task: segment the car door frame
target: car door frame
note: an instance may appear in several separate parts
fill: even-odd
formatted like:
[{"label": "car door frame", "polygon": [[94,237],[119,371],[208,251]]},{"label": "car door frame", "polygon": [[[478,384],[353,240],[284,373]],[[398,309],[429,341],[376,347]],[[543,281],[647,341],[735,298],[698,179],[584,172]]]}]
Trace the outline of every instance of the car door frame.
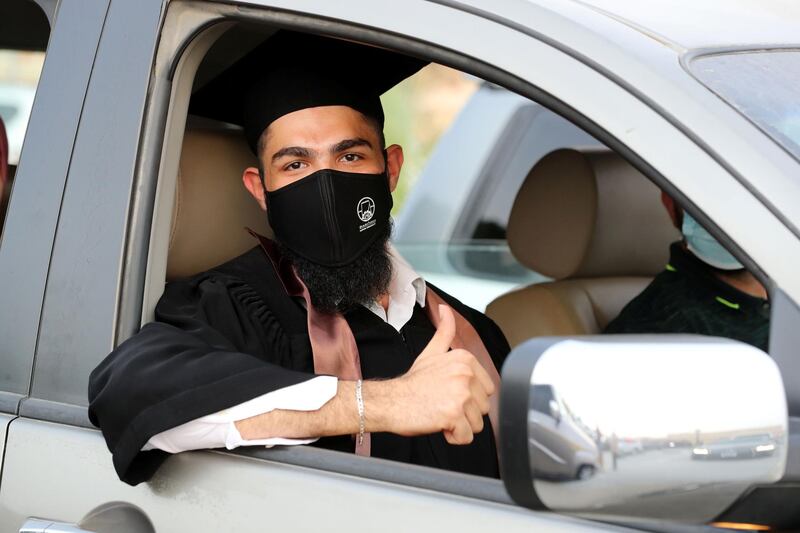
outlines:
[{"label": "car door frame", "polygon": [[[536,39],[543,57],[562,54],[587,70],[589,75],[600,74],[609,85],[631,97],[640,105],[638,123],[618,125],[615,132],[608,129],[608,124],[620,118],[591,102],[597,95],[591,84],[576,84],[568,101],[563,93],[543,85],[554,80],[537,77],[538,86],[524,79],[525,65],[514,65],[507,69],[497,68],[506,56],[502,52],[489,61],[447,51],[461,48],[447,42],[439,28],[430,28],[426,35],[403,39],[403,7],[394,12],[368,15],[362,20],[341,20],[341,12],[358,13],[361,2],[353,0],[337,6],[317,5],[313,0],[299,3],[286,0],[240,0],[237,15],[290,27],[361,40],[381,46],[398,47],[502,85],[532,99],[567,118],[621,155],[658,185],[678,200],[719,239],[736,252],[740,259],[764,282],[780,305],[781,319],[776,324],[797,320],[800,285],[785,261],[775,260],[771,245],[753,238],[752,226],[779,239],[786,254],[800,261],[800,243],[794,234],[793,222],[787,219],[749,185],[748,177],[738,174],[714,148],[653,98],[633,89],[618,76],[572,50],[565,49],[535,30],[526,31],[502,16],[464,8],[464,2],[437,1],[435,7],[456,8],[462,10],[457,15],[471,15],[517,31],[526,37]],[[773,354],[786,376],[800,375],[800,365],[792,359],[786,347],[798,328],[773,327]],[[143,265],[151,281],[142,300],[134,298],[135,302],[145,301],[144,308],[135,308],[143,319],[135,327],[150,318],[155,299],[148,291],[161,283],[161,270],[165,268],[165,257],[161,257],[156,276],[151,275],[155,237],[150,242],[149,265]],[[672,147],[646,146],[641,140],[648,135],[659,139],[671,131],[679,134]],[[759,139],[758,150],[783,152],[773,142],[752,126],[746,134]],[[679,151],[686,161],[692,149],[697,156],[696,167],[687,163],[677,170],[672,154]],[[727,184],[728,189],[736,192],[733,204],[708,191]],[[800,390],[786,389],[791,399],[800,408]],[[660,122],[659,127],[648,130],[644,116]],[[690,171],[703,175],[706,184],[700,187]],[[277,10],[267,16],[258,16],[258,7]],[[594,108],[596,117],[576,110],[582,105],[583,109]],[[127,327],[120,324],[119,332],[134,328],[132,315]],[[745,224],[735,213],[748,212],[749,220]],[[653,158],[645,162],[642,148],[647,148]],[[376,31],[375,26],[393,32],[389,35]],[[775,168],[787,169],[785,158]],[[311,16],[293,12],[307,8]],[[722,104],[720,111],[724,114],[733,112]],[[669,180],[661,168],[671,168]],[[171,190],[174,186],[167,180],[167,188]],[[694,84],[694,78],[687,74],[687,79]],[[446,11],[448,17],[456,14],[452,11]],[[657,159],[659,167],[649,163]],[[517,4],[502,3],[513,8]]]},{"label": "car door frame", "polygon": [[11,375],[10,381],[25,384],[12,391],[0,384],[0,412],[15,415],[29,391],[42,307],[51,254],[75,138],[104,18],[110,0],[100,0],[90,4],[69,0],[62,0],[58,6],[54,0],[33,0],[46,15],[51,27],[50,36],[17,170],[13,193],[0,238],[0,291],[5,305],[0,305],[0,338],[2,342],[4,371]]}]

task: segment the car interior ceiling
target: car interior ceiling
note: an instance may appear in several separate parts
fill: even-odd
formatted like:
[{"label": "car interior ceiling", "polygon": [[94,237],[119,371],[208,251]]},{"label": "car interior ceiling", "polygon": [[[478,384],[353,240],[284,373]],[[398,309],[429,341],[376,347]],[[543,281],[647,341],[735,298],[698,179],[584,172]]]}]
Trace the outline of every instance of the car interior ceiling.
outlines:
[{"label": "car interior ceiling", "polygon": [[240,22],[233,26],[220,36],[206,54],[198,68],[193,85],[193,93],[202,87],[257,46],[266,40],[278,30],[273,28],[265,28],[263,24]]}]

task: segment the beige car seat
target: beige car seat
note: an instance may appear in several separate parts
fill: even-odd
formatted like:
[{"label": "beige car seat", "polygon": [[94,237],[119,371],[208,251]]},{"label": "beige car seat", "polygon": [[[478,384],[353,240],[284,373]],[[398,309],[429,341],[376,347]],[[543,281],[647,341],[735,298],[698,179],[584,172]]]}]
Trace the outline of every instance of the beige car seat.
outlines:
[{"label": "beige car seat", "polygon": [[203,128],[202,129],[186,129],[177,180],[167,267],[167,281],[182,278],[211,268],[237,256],[256,245],[256,240],[245,230],[246,226],[264,235],[271,236],[266,216],[241,183],[244,168],[257,165],[256,158],[250,151],[240,130]]},{"label": "beige car seat", "polygon": [[670,243],[681,238],[660,201],[660,190],[629,164],[610,150],[580,151],[565,149],[550,153],[534,166],[517,194],[508,223],[507,238],[511,252],[523,265],[555,280],[525,287],[500,296],[487,306],[487,313],[502,328],[512,348],[533,336],[597,334],[601,332],[629,301],[645,288],[655,275],[663,269],[668,259]]}]

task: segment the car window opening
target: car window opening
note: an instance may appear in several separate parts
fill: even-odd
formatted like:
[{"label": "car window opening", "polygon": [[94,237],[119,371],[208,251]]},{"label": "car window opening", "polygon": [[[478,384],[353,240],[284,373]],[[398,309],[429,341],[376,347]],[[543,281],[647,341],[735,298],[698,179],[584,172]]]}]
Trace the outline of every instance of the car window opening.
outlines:
[{"label": "car window opening", "polygon": [[[670,263],[670,244],[681,240],[680,230],[664,207],[661,191],[623,158],[576,125],[525,97],[434,63],[382,97],[386,113],[386,143],[408,145],[409,178],[395,196],[393,242],[397,250],[425,280],[457,296],[468,305],[485,313],[497,323],[512,347],[529,338],[544,335],[601,334],[626,306],[652,282]],[[243,226],[269,238],[273,235],[263,211],[241,184],[242,168],[264,168],[248,147],[239,127],[189,114],[184,137],[166,270],[167,281],[182,279],[227,261],[255,245]],[[266,37],[263,26],[241,24],[226,33],[208,52],[195,77],[193,92],[197,92]],[[493,120],[492,128],[475,126]],[[440,104],[447,95],[456,95],[444,105]]]}]

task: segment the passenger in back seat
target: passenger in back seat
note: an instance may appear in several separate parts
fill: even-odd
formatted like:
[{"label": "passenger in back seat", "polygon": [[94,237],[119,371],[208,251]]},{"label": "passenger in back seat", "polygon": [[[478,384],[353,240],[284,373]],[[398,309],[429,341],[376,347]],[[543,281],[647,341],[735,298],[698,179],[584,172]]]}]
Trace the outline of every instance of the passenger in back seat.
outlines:
[{"label": "passenger in back seat", "polygon": [[671,244],[670,259],[664,271],[657,276],[645,290],[625,306],[618,317],[609,324],[603,333],[692,333],[731,338],[745,342],[767,351],[770,308],[765,287],[715,239],[687,213],[666,193],[662,193],[662,201],[674,223],[682,232],[684,240]]}]

